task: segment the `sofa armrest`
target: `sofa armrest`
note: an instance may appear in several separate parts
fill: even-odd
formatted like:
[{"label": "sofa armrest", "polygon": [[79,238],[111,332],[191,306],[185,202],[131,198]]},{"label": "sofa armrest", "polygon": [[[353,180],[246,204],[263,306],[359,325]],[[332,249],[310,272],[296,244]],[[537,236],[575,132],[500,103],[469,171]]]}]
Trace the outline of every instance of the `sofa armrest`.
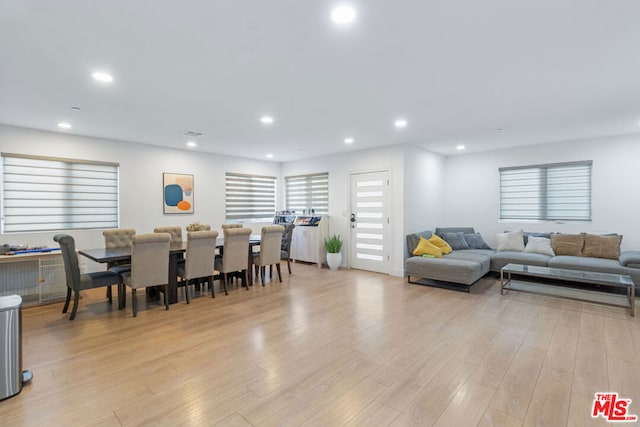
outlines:
[{"label": "sofa armrest", "polygon": [[625,251],[620,254],[619,261],[622,266],[633,268],[640,268],[640,251]]}]

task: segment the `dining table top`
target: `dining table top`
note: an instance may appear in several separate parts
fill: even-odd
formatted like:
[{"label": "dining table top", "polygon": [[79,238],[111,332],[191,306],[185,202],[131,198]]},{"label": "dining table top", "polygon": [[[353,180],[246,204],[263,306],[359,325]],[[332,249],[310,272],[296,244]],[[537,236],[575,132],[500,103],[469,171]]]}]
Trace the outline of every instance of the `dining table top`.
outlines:
[{"label": "dining table top", "polygon": [[[131,255],[131,247],[125,247],[109,248],[103,247],[101,248],[85,249],[77,251],[78,253],[96,262],[105,263],[130,259]],[[186,252],[187,244],[187,240],[181,241],[170,243],[170,254],[177,254]],[[249,242],[250,246],[255,246],[260,244],[261,239],[261,235],[251,235]],[[221,249],[224,245],[224,238],[219,238],[216,242],[216,247]]]}]

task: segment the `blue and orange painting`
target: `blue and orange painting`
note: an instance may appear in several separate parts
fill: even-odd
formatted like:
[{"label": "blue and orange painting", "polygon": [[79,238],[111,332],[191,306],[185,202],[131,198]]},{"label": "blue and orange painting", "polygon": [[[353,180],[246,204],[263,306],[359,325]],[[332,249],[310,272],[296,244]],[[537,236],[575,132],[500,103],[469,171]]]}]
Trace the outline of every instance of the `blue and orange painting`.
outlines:
[{"label": "blue and orange painting", "polygon": [[194,213],[193,204],[194,195],[193,186],[193,175],[186,174],[164,173],[163,178],[164,208],[164,213]]}]

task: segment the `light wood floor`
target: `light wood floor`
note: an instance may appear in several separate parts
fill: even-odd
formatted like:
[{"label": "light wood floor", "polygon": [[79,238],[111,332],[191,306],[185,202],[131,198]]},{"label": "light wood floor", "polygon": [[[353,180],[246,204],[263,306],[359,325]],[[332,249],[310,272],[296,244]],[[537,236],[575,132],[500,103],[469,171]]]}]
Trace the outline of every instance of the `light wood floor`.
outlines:
[{"label": "light wood floor", "polygon": [[33,371],[34,379],[20,394],[0,403],[0,426],[123,426],[146,425],[231,426],[510,426],[531,425],[557,426],[609,425],[601,418],[593,421],[590,416],[594,392],[613,391],[633,400],[629,412],[640,415],[640,317],[632,318],[625,309],[513,292],[500,296],[498,281],[486,277],[468,294],[409,284],[404,279],[354,270],[336,272],[296,263],[292,277],[284,272],[284,282],[246,290],[233,288],[229,296],[197,297],[187,306],[183,298],[168,311],[154,301],[145,304],[143,294],[138,318],[132,318],[129,300],[126,313],[107,306],[103,290],[85,291],[75,322],[60,313],[62,304],[23,309],[24,367]]}]

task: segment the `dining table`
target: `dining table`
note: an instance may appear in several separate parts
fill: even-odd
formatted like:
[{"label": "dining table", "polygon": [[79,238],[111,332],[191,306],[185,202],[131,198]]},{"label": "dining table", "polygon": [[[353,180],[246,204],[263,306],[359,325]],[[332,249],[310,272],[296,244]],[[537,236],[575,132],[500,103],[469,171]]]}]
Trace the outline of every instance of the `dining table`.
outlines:
[{"label": "dining table", "polygon": [[[183,257],[187,247],[187,241],[178,241],[170,243],[168,281],[167,281],[169,290],[168,299],[170,304],[177,303],[178,299],[178,280],[177,275],[178,263]],[[78,250],[79,254],[91,260],[100,263],[119,262],[131,262],[131,247],[125,247],[109,248],[103,247],[101,248],[88,249]],[[260,245],[261,235],[250,235],[249,246],[247,261],[247,268],[248,286],[253,286],[253,276],[252,272],[253,256],[253,248]],[[219,238],[216,242],[216,248],[222,252],[224,245],[224,238]],[[213,266],[214,260],[211,260]]]}]

